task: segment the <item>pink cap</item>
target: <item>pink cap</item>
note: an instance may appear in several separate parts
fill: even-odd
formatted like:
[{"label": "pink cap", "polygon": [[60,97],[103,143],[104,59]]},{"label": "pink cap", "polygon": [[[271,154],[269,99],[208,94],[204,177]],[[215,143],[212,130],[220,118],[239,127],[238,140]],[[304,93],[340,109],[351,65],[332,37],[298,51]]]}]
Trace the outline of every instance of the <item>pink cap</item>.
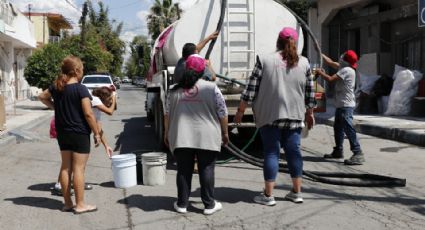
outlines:
[{"label": "pink cap", "polygon": [[206,66],[206,60],[200,56],[196,54],[189,56],[186,61],[186,69],[190,69],[195,71],[195,72],[199,73],[203,72]]},{"label": "pink cap", "polygon": [[285,27],[280,31],[279,36],[280,38],[285,39],[291,38],[296,41],[298,40],[298,34],[296,30],[290,27]]}]

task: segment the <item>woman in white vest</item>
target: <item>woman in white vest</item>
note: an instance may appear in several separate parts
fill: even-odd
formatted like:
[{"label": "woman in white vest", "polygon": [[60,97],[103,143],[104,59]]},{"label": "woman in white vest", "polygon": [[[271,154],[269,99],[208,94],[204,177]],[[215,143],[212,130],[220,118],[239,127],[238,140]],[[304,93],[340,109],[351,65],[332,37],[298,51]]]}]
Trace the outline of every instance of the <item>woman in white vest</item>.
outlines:
[{"label": "woman in white vest", "polygon": [[201,79],[207,64],[206,60],[198,55],[191,55],[186,61],[186,69],[180,82],[172,87],[167,99],[165,117],[165,130],[164,141],[176,158],[177,162],[177,180],[178,200],[174,204],[175,210],[180,213],[186,213],[191,189],[191,183],[194,167],[194,160],[196,155],[201,187],[201,199],[205,206],[204,213],[206,216],[212,214],[222,209],[222,204],[214,200],[214,172],[216,157],[220,151],[222,143],[227,144],[229,140],[227,125],[227,110],[223,96],[218,88],[216,84]]},{"label": "woman in white vest", "polygon": [[308,60],[304,57],[297,54],[297,46],[298,34],[294,28],[285,27],[280,32],[277,41],[277,52],[273,53],[262,58],[257,57],[256,65],[250,77],[249,82],[241,97],[241,101],[235,117],[235,123],[240,123],[248,103],[252,103],[256,126],[260,131],[263,144],[264,160],[264,166],[263,171],[265,183],[264,192],[258,196],[254,197],[254,201],[261,204],[272,206],[276,204],[272,193],[275,185],[275,181],[279,167],[280,147],[284,149],[293,186],[292,190],[284,198],[297,203],[302,203],[303,199],[301,195],[301,183],[303,164],[300,147],[301,131],[306,124],[309,129],[314,125],[313,109],[316,104],[313,87],[314,85]]}]

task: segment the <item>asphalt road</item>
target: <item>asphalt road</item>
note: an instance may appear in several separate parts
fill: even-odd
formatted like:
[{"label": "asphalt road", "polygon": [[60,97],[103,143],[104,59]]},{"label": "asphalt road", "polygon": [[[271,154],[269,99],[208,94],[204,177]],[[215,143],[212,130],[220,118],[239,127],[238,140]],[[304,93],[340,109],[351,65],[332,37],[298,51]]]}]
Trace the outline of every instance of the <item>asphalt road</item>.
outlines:
[{"label": "asphalt road", "polygon": [[[173,211],[172,203],[176,200],[175,171],[172,158],[169,158],[166,185],[153,187],[141,185],[126,189],[118,189],[113,187],[111,164],[102,148],[93,149],[86,171],[86,181],[93,184],[94,189],[85,193],[87,202],[99,206],[97,212],[80,215],[61,212],[62,198],[50,194],[50,187],[56,179],[60,165],[59,151],[56,142],[48,138],[48,123],[28,131],[39,137],[39,142],[25,142],[0,150],[0,229],[182,229],[390,229],[425,229],[425,150],[419,147],[364,135],[360,135],[360,142],[365,153],[367,162],[364,166],[348,167],[339,162],[323,160],[321,156],[332,149],[332,128],[318,124],[311,132],[309,137],[303,140],[304,167],[309,171],[372,173],[403,178],[407,178],[407,186],[400,188],[365,188],[331,185],[314,182],[305,178],[303,186],[304,204],[295,204],[282,199],[290,188],[290,180],[287,174],[279,174],[275,195],[278,204],[273,207],[267,207],[253,203],[251,199],[263,189],[262,170],[237,160],[216,167],[216,198],[223,203],[223,210],[211,216],[203,216],[197,174],[193,179],[191,204],[186,215],[179,214]],[[145,93],[143,89],[124,84],[119,92],[118,109],[113,116],[103,116],[103,123],[108,140],[115,150],[115,154],[156,149],[157,144],[153,134],[153,128],[146,118],[144,107]],[[258,149],[253,148],[254,153],[259,155]],[[348,144],[345,156],[349,157]]]}]

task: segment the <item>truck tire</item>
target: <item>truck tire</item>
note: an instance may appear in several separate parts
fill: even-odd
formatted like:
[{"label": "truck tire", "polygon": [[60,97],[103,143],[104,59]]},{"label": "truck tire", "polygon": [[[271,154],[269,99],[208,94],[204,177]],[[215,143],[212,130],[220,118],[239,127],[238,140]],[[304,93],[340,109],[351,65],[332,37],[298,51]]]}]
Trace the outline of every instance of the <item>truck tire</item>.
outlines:
[{"label": "truck tire", "polygon": [[165,148],[164,139],[163,141],[164,135],[164,114],[162,104],[160,99],[158,98],[160,97],[156,97],[154,104],[155,112],[155,131],[158,142],[158,146],[159,150],[164,150]]}]

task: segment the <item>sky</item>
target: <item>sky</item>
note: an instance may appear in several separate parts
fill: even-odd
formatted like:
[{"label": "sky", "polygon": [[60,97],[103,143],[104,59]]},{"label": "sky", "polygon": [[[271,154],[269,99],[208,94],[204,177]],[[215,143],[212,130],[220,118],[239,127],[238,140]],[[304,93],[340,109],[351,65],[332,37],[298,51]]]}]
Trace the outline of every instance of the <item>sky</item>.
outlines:
[{"label": "sky", "polygon": [[[128,44],[136,35],[147,35],[148,33],[146,22],[146,18],[152,5],[155,0],[92,0],[93,6],[97,6],[97,2],[102,1],[109,9],[109,18],[124,23],[123,31],[120,37]],[[73,26],[75,31],[78,31],[78,23],[81,13],[82,6],[85,0],[8,0],[20,10],[24,12],[28,12],[28,5],[31,4],[31,12],[40,12],[59,13],[65,16],[70,21]],[[189,8],[198,0],[174,0],[173,2],[180,3],[180,7],[184,10]]]}]

